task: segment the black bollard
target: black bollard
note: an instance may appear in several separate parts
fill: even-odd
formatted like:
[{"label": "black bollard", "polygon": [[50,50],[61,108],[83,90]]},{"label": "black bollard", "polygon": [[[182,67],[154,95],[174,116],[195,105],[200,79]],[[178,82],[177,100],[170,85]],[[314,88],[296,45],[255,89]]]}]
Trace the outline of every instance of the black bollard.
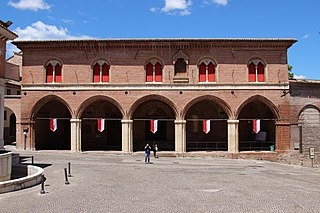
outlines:
[{"label": "black bollard", "polygon": [[67,172],[67,168],[64,168],[65,178],[65,183],[66,185],[69,184]]},{"label": "black bollard", "polygon": [[72,163],[68,162],[68,177],[72,177],[71,174],[71,164]]},{"label": "black bollard", "polygon": [[41,187],[40,194],[45,194],[44,185],[45,180],[46,182],[46,177],[45,179],[44,174],[42,174],[41,177]]},{"label": "black bollard", "polygon": [[32,165],[34,165],[34,156],[31,156]]}]

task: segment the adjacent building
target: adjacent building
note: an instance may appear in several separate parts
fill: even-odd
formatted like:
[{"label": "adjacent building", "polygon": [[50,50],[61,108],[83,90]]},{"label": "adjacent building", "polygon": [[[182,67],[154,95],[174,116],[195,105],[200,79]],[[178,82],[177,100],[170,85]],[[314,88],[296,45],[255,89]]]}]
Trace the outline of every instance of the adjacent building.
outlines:
[{"label": "adjacent building", "polygon": [[4,149],[4,122],[5,116],[4,109],[4,105],[5,87],[6,83],[5,78],[6,62],[5,64],[6,52],[6,42],[9,40],[13,40],[18,37],[17,35],[8,29],[8,28],[12,23],[11,21],[7,21],[6,23],[0,20],[0,149]]}]

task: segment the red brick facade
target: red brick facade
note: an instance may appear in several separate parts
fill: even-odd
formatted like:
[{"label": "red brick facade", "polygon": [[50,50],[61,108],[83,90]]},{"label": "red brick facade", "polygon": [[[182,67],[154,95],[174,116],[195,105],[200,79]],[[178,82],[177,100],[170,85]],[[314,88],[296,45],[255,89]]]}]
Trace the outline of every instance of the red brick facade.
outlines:
[{"label": "red brick facade", "polygon": [[[287,58],[287,49],[296,41],[292,39],[134,39],[130,40],[99,40],[77,41],[24,41],[14,42],[23,52],[22,90],[21,105],[21,128],[20,137],[24,139],[22,130],[27,128],[26,139],[26,149],[37,149],[38,138],[43,138],[35,126],[36,120],[48,120],[42,124],[47,126],[49,118],[56,117],[68,121],[63,124],[72,131],[79,133],[83,141],[84,134],[94,134],[99,138],[98,133],[83,132],[95,122],[86,121],[97,117],[89,115],[97,114],[101,117],[112,118],[122,120],[122,131],[117,127],[117,133],[127,138],[123,124],[128,120],[133,122],[133,129],[129,137],[129,152],[141,150],[141,144],[136,146],[137,141],[153,140],[147,131],[147,120],[155,118],[164,123],[165,130],[159,138],[164,144],[169,141],[167,147],[169,151],[180,152],[202,150],[230,150],[226,143],[230,141],[227,130],[227,120],[239,120],[239,143],[238,147],[234,151],[241,150],[242,142],[253,136],[249,129],[252,119],[261,119],[262,127],[267,133],[268,140],[275,146],[277,151],[285,151],[290,149],[290,95],[285,94],[289,89]],[[110,65],[109,83],[93,83],[93,63],[101,59]],[[212,61],[215,65],[215,82],[199,83],[199,63],[203,60]],[[62,83],[46,83],[46,67],[49,62],[54,60],[62,64]],[[146,83],[146,64],[152,60],[158,61],[162,66],[162,82]],[[249,82],[248,63],[253,60],[261,61],[264,65],[264,82]],[[203,119],[211,119],[213,128],[210,136],[202,135],[198,129],[202,127],[197,122]],[[186,121],[186,126],[181,130],[185,148],[180,149],[177,126],[172,122]],[[82,122],[82,127],[73,129],[67,123],[71,118]],[[186,63],[186,70],[178,73],[175,64],[180,59]],[[49,109],[51,102],[64,112],[58,115]],[[17,148],[24,148],[23,140],[17,142]],[[112,140],[112,133],[106,133],[105,139]],[[68,137],[61,133],[60,139],[67,140],[69,144]],[[248,139],[249,147],[256,139]],[[113,150],[108,148],[104,149],[97,145],[96,149]],[[139,132],[136,128],[143,128],[143,133]],[[71,149],[68,144],[62,149]],[[38,149],[46,149],[45,144]],[[209,145],[216,146],[209,149]],[[192,144],[199,146],[195,148]],[[219,136],[220,131],[223,136]]]}]

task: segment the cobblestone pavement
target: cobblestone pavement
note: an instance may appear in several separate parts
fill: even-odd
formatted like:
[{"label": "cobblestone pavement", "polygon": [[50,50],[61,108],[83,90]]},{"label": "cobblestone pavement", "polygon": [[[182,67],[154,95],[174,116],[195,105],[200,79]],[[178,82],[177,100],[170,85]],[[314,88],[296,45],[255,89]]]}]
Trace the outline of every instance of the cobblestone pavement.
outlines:
[{"label": "cobblestone pavement", "polygon": [[[0,212],[56,212],[60,213],[67,212],[320,212],[320,170],[297,166],[283,165],[269,162],[215,158],[184,158],[162,157],[157,159],[151,158],[152,164],[144,164],[143,155],[121,155],[97,152],[91,153],[79,153],[40,151],[35,152],[21,151],[21,156],[35,156],[35,164],[44,167],[47,179],[45,188],[46,194],[40,195],[40,185],[22,190],[8,193],[0,194]],[[71,161],[71,173],[73,177],[69,178],[70,184],[65,186],[63,170]],[[26,159],[26,163],[30,163],[30,159]]]}]

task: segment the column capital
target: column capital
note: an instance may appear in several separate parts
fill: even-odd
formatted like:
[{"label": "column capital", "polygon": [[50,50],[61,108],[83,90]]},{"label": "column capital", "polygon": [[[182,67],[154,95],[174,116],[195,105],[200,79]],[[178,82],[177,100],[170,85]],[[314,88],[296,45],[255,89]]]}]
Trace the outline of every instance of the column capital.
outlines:
[{"label": "column capital", "polygon": [[177,124],[186,124],[186,120],[175,120],[174,123]]},{"label": "column capital", "polygon": [[83,120],[79,119],[70,119],[70,122],[73,123],[79,123]]},{"label": "column capital", "polygon": [[120,120],[122,121],[120,122],[125,124],[126,123],[131,124],[129,123],[133,123],[133,120]]},{"label": "column capital", "polygon": [[227,120],[227,123],[230,124],[239,124],[239,120]]}]

